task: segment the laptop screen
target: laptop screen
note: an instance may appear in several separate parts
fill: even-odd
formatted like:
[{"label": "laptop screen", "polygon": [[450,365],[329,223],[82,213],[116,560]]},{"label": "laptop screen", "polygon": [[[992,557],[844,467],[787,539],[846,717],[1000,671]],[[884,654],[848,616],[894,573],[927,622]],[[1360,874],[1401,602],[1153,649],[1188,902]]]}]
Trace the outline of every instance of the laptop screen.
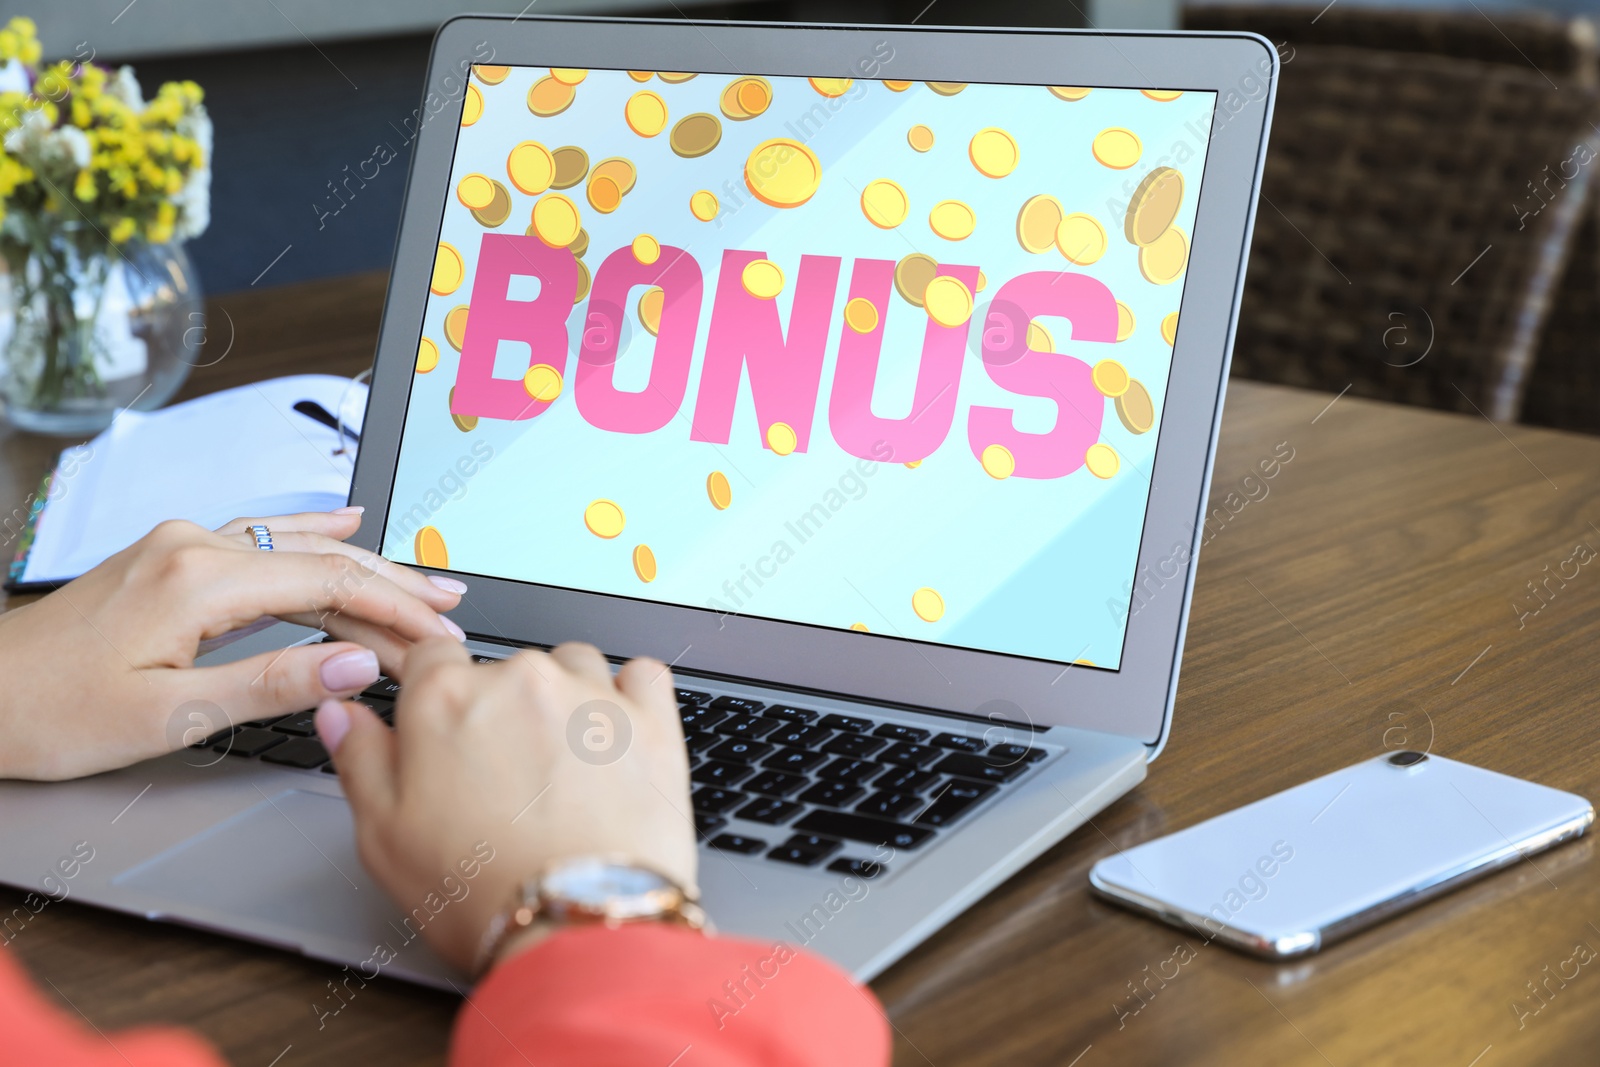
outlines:
[{"label": "laptop screen", "polygon": [[387,557],[466,573],[1114,670],[1122,652],[1215,96],[1209,92],[478,66],[467,89],[383,542]]}]

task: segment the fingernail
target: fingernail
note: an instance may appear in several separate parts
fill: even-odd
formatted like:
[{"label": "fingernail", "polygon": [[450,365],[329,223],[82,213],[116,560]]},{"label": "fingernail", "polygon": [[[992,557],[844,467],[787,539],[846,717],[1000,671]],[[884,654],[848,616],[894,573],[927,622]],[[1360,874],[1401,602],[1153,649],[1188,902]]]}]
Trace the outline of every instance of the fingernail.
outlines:
[{"label": "fingernail", "polygon": [[315,726],[322,742],[330,753],[336,754],[350,728],[350,720],[348,712],[341,702],[333,699],[326,699],[318,707],[315,714]]},{"label": "fingernail", "polygon": [[459,595],[464,594],[467,590],[466,584],[458,580],[440,575],[429,575],[428,580],[437,587],[448,592]]},{"label": "fingernail", "polygon": [[353,506],[346,506],[335,509],[330,513],[337,515],[362,514],[365,510],[364,506]]},{"label": "fingernail", "polygon": [[372,650],[362,648],[340,653],[322,662],[319,674],[323,685],[329,692],[343,692],[361,689],[377,681],[380,676],[380,669],[377,656]]},{"label": "fingernail", "polygon": [[452,635],[458,640],[464,641],[467,638],[465,632],[449,618],[441,615],[439,619],[446,631]]}]

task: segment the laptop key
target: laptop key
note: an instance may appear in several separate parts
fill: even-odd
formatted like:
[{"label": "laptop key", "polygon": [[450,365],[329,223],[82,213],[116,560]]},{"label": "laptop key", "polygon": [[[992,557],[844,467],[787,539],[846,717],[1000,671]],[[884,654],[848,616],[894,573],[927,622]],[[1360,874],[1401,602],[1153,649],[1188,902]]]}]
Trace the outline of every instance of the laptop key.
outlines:
[{"label": "laptop key", "polygon": [[745,783],[744,787],[747,791],[767,796],[784,797],[810,784],[808,779],[803,775],[786,773],[774,770],[767,770]]},{"label": "laptop key", "polygon": [[877,727],[873,732],[875,736],[906,742],[922,742],[928,738],[930,731],[920,728],[891,723],[885,723]]},{"label": "laptop key", "polygon": [[214,746],[214,750],[244,757],[256,756],[277,745],[290,740],[286,735],[269,730],[248,727],[239,729],[229,738]]},{"label": "laptop key", "polygon": [[765,719],[749,715],[735,714],[713,727],[716,732],[732,736],[759,738],[779,727],[780,721]]},{"label": "laptop key", "polygon": [[915,793],[882,790],[874,793],[855,807],[855,811],[862,814],[885,818],[894,818],[922,805],[922,799]]},{"label": "laptop key", "polygon": [[321,742],[311,738],[294,738],[280,745],[276,745],[262,755],[262,761],[303,769],[312,769],[329,761],[329,754]]},{"label": "laptop key", "polygon": [[776,731],[766,736],[765,740],[782,745],[794,747],[815,747],[833,736],[833,732],[816,726],[800,724],[783,725]]},{"label": "laptop key", "polygon": [[277,732],[309,737],[315,735],[314,711],[305,711],[279,719],[271,728]]},{"label": "laptop key", "polygon": [[872,728],[873,724],[871,720],[838,714],[830,714],[824,716],[817,725],[828,729],[855,732],[863,732]]},{"label": "laptop key", "polygon": [[1027,763],[1016,763],[1008,765],[998,765],[989,761],[987,757],[953,752],[930,769],[935,771],[986,782],[1007,782],[1028,770]]},{"label": "laptop key", "polygon": [[770,769],[793,773],[805,772],[825,761],[827,757],[819,753],[795,748],[780,748],[778,751],[764,760],[762,766]]},{"label": "laptop key", "polygon": [[736,817],[752,821],[775,825],[781,824],[788,821],[804,809],[802,805],[776,798],[760,797],[735,813]]},{"label": "laptop key", "polygon": [[262,728],[266,728],[289,717],[279,715],[245,722],[243,726],[247,727]]},{"label": "laptop key", "polygon": [[679,705],[699,705],[704,704],[710,700],[710,695],[706,693],[687,689],[680,688],[675,691]]},{"label": "laptop key", "polygon": [[731,696],[721,696],[712,700],[709,706],[714,709],[748,715],[753,715],[763,710],[764,704],[753,699]]},{"label": "laptop key", "polygon": [[762,741],[755,741],[742,738],[727,739],[705,754],[710,759],[736,761],[752,763],[772,752],[775,747]]},{"label": "laptop key", "polygon": [[704,786],[694,792],[691,798],[693,808],[697,813],[702,811],[712,814],[721,814],[745,802],[748,798],[741,793],[712,786]]},{"label": "laptop key", "polygon": [[840,757],[818,771],[817,776],[822,779],[832,781],[840,781],[858,785],[863,784],[884,768],[880,765],[869,761]]},{"label": "laptop key", "polygon": [[681,720],[686,731],[693,729],[704,730],[709,729],[727,717],[726,713],[719,711],[714,711],[708,708],[692,706],[680,706],[680,712]]},{"label": "laptop key", "polygon": [[832,807],[843,807],[862,795],[866,790],[846,782],[819,782],[798,797],[801,802]]},{"label": "laptop key", "polygon": [[880,761],[903,766],[923,767],[945,753],[929,745],[913,743],[901,743],[895,745],[877,757]]},{"label": "laptop key", "polygon": [[691,780],[699,783],[720,786],[734,785],[755,772],[753,768],[743,764],[719,761],[709,761],[691,772]]},{"label": "laptop key", "polygon": [[362,695],[366,696],[379,697],[393,699],[397,697],[401,689],[401,683],[397,680],[385,677],[366,689]]},{"label": "laptop key", "polygon": [[762,714],[769,717],[800,723],[814,723],[818,717],[818,712],[784,705],[774,705],[765,709]]},{"label": "laptop key", "polygon": [[935,736],[931,742],[935,746],[973,753],[981,752],[985,746],[985,742],[979,738],[951,733],[943,733]]},{"label": "laptop key", "polygon": [[1009,743],[1000,743],[991,747],[985,755],[992,762],[1004,764],[1021,763],[1031,763],[1043,758],[1048,754],[1041,750],[1023,744]]},{"label": "laptop key", "polygon": [[783,862],[804,866],[814,866],[829,855],[838,850],[842,846],[839,841],[813,834],[796,834],[767,854],[767,858]]},{"label": "laptop key", "polygon": [[219,751],[223,750],[222,742],[231,737],[239,730],[246,727],[228,726],[190,745],[190,748],[200,750],[214,747]]},{"label": "laptop key", "polygon": [[697,835],[703,838],[719,830],[727,824],[727,819],[719,816],[696,812],[694,816],[694,822]]},{"label": "laptop key", "polygon": [[863,815],[823,810],[813,810],[793,824],[797,831],[857,841],[868,844],[909,850],[919,847],[933,836],[933,831],[923,827],[907,825]]},{"label": "laptop key", "polygon": [[986,796],[995,791],[996,785],[952,779],[949,785],[936,791],[930,804],[913,819],[918,826],[940,827],[950,825]]},{"label": "laptop key", "polygon": [[828,870],[834,872],[853,875],[865,879],[871,879],[887,873],[887,868],[877,860],[867,859],[858,859],[845,857],[835,860],[828,865]]},{"label": "laptop key", "polygon": [[921,792],[930,785],[942,780],[940,775],[910,767],[892,767],[881,777],[874,782],[875,789],[911,792]]},{"label": "laptop key", "polygon": [[738,834],[722,834],[708,842],[711,846],[725,852],[730,852],[742,855],[751,855],[761,852],[768,847],[766,841]]},{"label": "laptop key", "polygon": [[721,735],[707,732],[695,732],[686,736],[686,745],[690,754],[700,754],[719,744],[725,740]]},{"label": "laptop key", "polygon": [[858,758],[864,758],[885,747],[887,741],[861,734],[844,734],[833,739],[822,746],[822,751],[836,755]]}]

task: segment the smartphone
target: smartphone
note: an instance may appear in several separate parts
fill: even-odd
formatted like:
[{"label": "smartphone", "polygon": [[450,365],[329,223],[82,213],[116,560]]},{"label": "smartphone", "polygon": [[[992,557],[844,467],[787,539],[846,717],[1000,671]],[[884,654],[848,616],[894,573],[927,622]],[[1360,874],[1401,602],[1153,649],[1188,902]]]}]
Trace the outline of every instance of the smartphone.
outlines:
[{"label": "smartphone", "polygon": [[1307,954],[1418,904],[1559,843],[1582,835],[1594,820],[1594,807],[1582,797],[1424,752],[1402,751],[1364,761],[1099,861],[1089,873],[1093,892],[1108,900],[1263,958],[1280,959]]}]

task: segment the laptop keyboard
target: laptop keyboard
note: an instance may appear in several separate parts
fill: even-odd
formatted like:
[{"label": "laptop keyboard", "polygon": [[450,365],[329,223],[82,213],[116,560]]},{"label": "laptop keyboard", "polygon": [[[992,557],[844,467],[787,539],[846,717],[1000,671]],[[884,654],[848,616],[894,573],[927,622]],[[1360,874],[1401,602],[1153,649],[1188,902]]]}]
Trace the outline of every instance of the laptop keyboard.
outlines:
[{"label": "laptop keyboard", "polygon": [[[864,716],[830,713],[718,691],[718,688],[680,687],[676,693],[689,756],[694,823],[701,844],[725,853],[871,878],[887,873],[886,864],[854,853],[890,849],[893,855],[919,852],[987,800],[1022,777],[1050,752],[1026,743],[991,743],[972,733],[937,730]],[[326,750],[316,738],[311,710],[226,729],[193,747],[301,770],[336,773]],[[391,726],[399,683],[385,678],[357,698]],[[493,663],[498,657],[474,655],[476,662]]]}]

